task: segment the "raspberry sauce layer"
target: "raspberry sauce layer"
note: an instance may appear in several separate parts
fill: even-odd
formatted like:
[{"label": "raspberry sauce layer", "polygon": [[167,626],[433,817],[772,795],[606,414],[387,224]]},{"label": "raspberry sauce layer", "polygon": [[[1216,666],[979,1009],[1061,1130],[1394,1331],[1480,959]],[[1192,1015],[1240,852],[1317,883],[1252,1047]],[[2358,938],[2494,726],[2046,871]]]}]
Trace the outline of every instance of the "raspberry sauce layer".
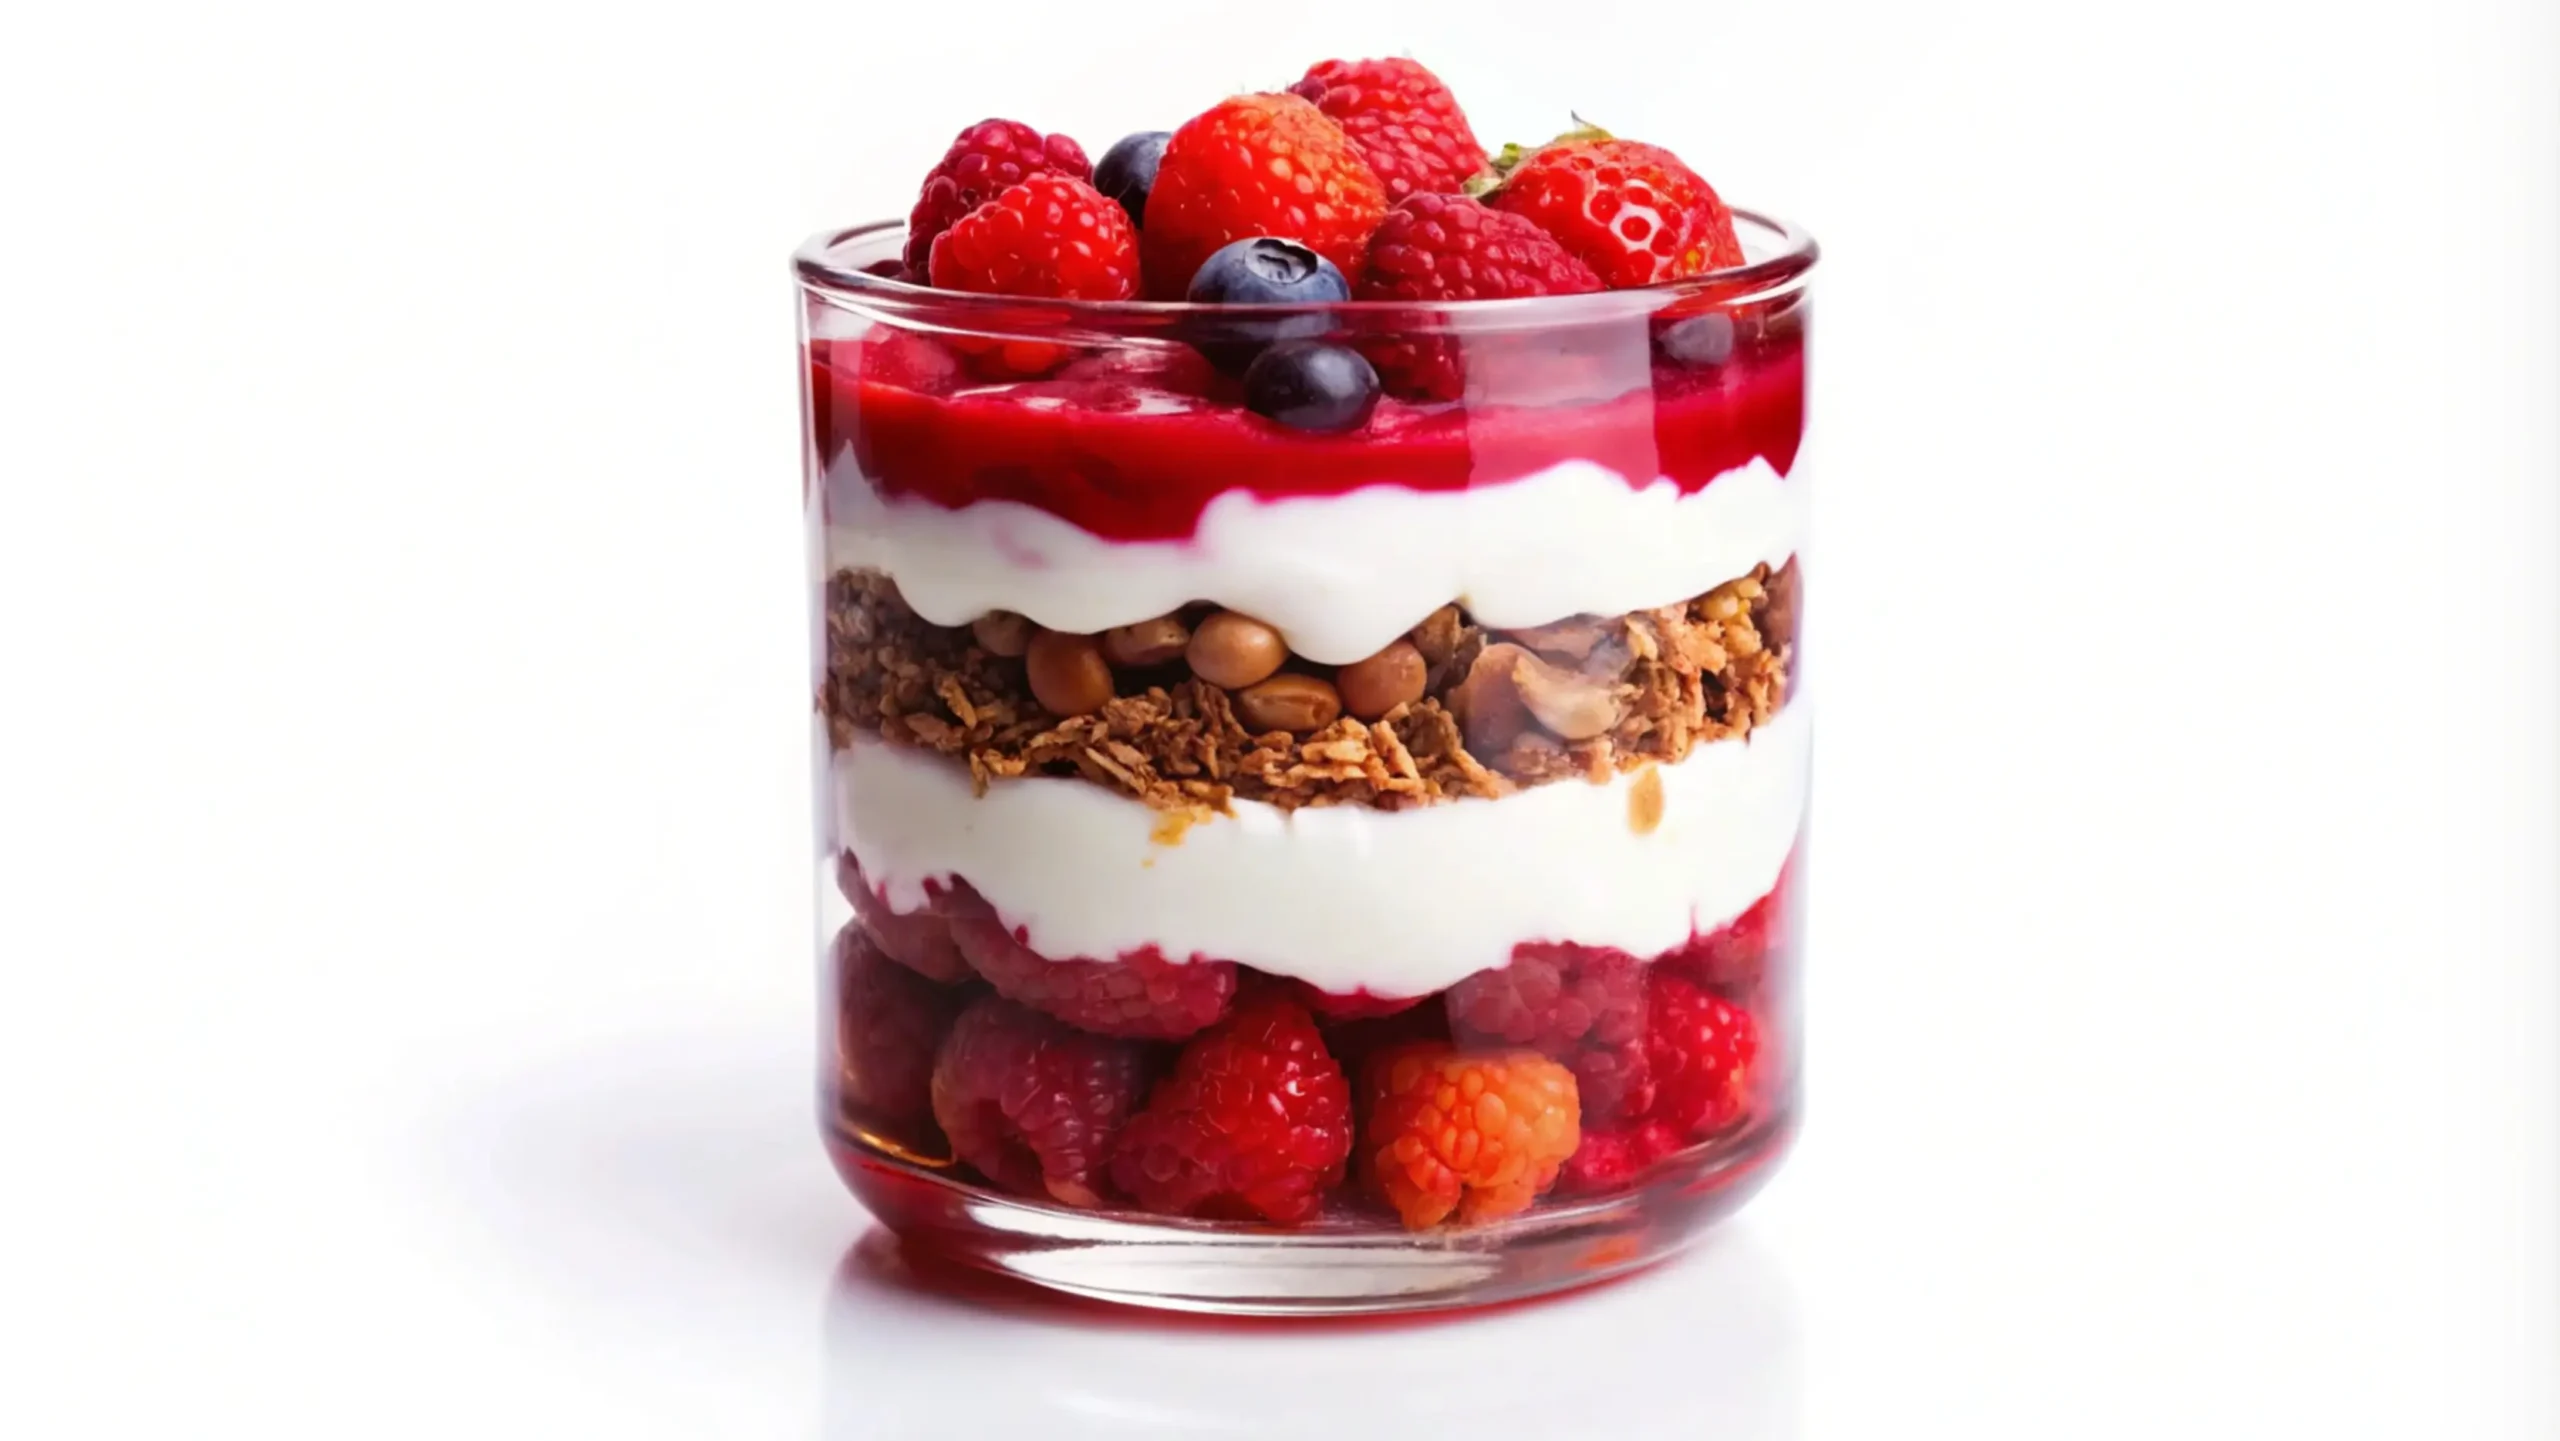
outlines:
[{"label": "raspberry sauce layer", "polygon": [[1113,958],[1152,948],[1167,958],[1216,957],[1306,981],[1326,991],[1396,997],[1427,994],[1508,959],[1521,942],[1564,941],[1654,956],[1729,922],[1772,889],[1799,835],[1806,807],[1810,717],[1801,698],[1745,738],[1702,745],[1678,763],[1620,775],[1605,784],[1557,783],[1490,800],[1469,799],[1394,813],[1350,805],[1283,810],[1250,801],[1171,836],[1161,811],[1078,778],[1001,779],[974,795],[966,768],[931,753],[866,738],[832,756],[832,802],[822,806],[823,850],[849,849],[893,911],[918,911],[955,879],[967,881],[1031,950],[1045,956]]},{"label": "raspberry sauce layer", "polygon": [[1489,394],[1555,398],[1555,403],[1383,403],[1361,431],[1331,436],[1288,431],[1193,383],[1152,383],[1145,374],[978,385],[943,364],[921,366],[878,339],[813,339],[807,348],[810,421],[818,462],[832,468],[845,453],[884,499],[912,498],[950,509],[1006,500],[1053,515],[1107,541],[1188,539],[1213,501],[1233,493],[1266,500],[1336,496],[1383,485],[1432,494],[1499,485],[1580,460],[1645,486],[1664,481],[1686,494],[1759,460],[1783,476],[1792,469],[1804,427],[1804,357],[1800,338],[1769,337],[1714,368],[1691,371],[1654,363],[1641,325],[1601,348],[1578,354],[1488,352],[1481,361]]}]

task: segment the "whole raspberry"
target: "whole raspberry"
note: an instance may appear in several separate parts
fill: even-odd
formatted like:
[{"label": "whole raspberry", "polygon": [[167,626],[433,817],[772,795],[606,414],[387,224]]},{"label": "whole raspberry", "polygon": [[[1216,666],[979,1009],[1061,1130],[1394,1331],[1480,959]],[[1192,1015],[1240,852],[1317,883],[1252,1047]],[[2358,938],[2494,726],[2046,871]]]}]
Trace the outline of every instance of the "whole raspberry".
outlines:
[{"label": "whole raspberry", "polygon": [[953,985],[970,977],[972,973],[953,940],[949,920],[938,903],[947,899],[949,892],[936,897],[929,887],[927,908],[903,913],[891,910],[884,897],[870,886],[849,850],[839,855],[837,878],[839,888],[854,908],[858,922],[888,957],[936,982]]},{"label": "whole raspberry", "polygon": [[1146,1209],[1162,1213],[1296,1224],[1317,1216],[1327,1192],[1341,1182],[1354,1137],[1350,1088],[1307,1011],[1277,989],[1264,989],[1240,1004],[1228,1018],[1190,1041],[1142,1110],[1122,1132],[1111,1172],[1117,1186]]},{"label": "whole raspberry", "polygon": [[1389,58],[1354,61],[1328,60],[1313,66],[1289,91],[1315,103],[1321,112],[1335,120],[1380,180],[1390,201],[1420,192],[1453,192],[1484,168],[1488,159],[1450,89],[1428,69],[1410,58]]},{"label": "whole raspberry", "polygon": [[1021,122],[991,118],[963,130],[924,181],[910,215],[903,259],[909,275],[920,278],[927,274],[932,242],[956,220],[1032,175],[1052,172],[1089,180],[1092,167],[1076,142],[1063,135],[1044,136]]},{"label": "whole raspberry", "polygon": [[1791,864],[1770,891],[1732,922],[1694,940],[1665,959],[1667,963],[1709,985],[1732,992],[1747,992],[1758,984],[1773,956],[1788,944],[1792,909]]},{"label": "whole raspberry", "polygon": [[1750,1013],[1682,977],[1657,967],[1648,980],[1650,1010],[1644,1043],[1656,1095],[1646,1119],[1659,1122],[1684,1139],[1699,1139],[1726,1129],[1742,1120],[1749,1110],[1760,1043],[1758,1028]]},{"label": "whole raspberry", "polygon": [[1361,1140],[1364,1173],[1411,1230],[1429,1229],[1454,1216],[1463,1224],[1488,1221],[1523,1212],[1550,1186],[1579,1143],[1580,1106],[1573,1074],[1554,1060],[1529,1051],[1469,1055],[1427,1041],[1389,1051],[1372,1062],[1373,1103]]},{"label": "whole raspberry", "polygon": [[1548,145],[1519,162],[1484,199],[1495,208],[1528,217],[1586,263],[1611,289],[1639,286],[1743,263],[1744,257],[1727,208],[1708,183],[1666,149],[1634,141],[1576,136]]},{"label": "whole raspberry", "polygon": [[[1414,194],[1388,211],[1373,235],[1354,289],[1358,299],[1427,303],[1595,292],[1603,287],[1592,269],[1532,222],[1462,195]],[[1415,337],[1383,341],[1368,348],[1368,354],[1392,393],[1407,399],[1454,399],[1464,393],[1463,369],[1458,345],[1444,338]]]},{"label": "whole raspberry", "polygon": [[1147,203],[1143,250],[1146,292],[1154,299],[1180,300],[1203,261],[1230,241],[1260,236],[1293,240],[1323,255],[1347,276],[1355,272],[1387,202],[1381,184],[1337,124],[1294,94],[1256,94],[1230,98],[1182,125],[1169,141]]},{"label": "whole raspberry", "polygon": [[982,293],[1109,301],[1131,298],[1138,283],[1137,238],[1124,210],[1079,177],[1039,174],[1009,188],[951,224],[931,246],[930,277],[936,288]]},{"label": "whole raspberry", "polygon": [[1644,965],[1623,951],[1561,943],[1527,943],[1515,948],[1510,964],[1462,979],[1446,993],[1452,1036],[1462,1044],[1527,1046],[1570,1065],[1580,1083],[1584,1115],[1597,1121],[1642,1111],[1652,1102],[1648,1060],[1644,1047],[1647,996]]},{"label": "whole raspberry", "polygon": [[937,1049],[960,1006],[960,996],[891,961],[856,924],[839,931],[833,949],[838,1093],[853,1119],[892,1130],[931,1120],[931,1083]]},{"label": "whole raspberry", "polygon": [[1033,951],[982,904],[954,915],[951,928],[962,957],[1002,994],[1088,1031],[1107,1036],[1175,1040],[1193,1035],[1224,1016],[1237,988],[1237,968],[1233,962],[1213,960],[1169,961],[1151,947],[1109,961],[1046,958]]},{"label": "whole raspberry", "polygon": [[1585,1129],[1580,1145],[1562,1169],[1557,1188],[1560,1194],[1587,1195],[1616,1191],[1632,1183],[1661,1158],[1680,1149],[1687,1142],[1665,1123],[1647,1120],[1604,1129]]},{"label": "whole raspberry", "polygon": [[1000,997],[987,996],[963,1010],[942,1045],[931,1074],[932,1109],[957,1155],[1001,1188],[1026,1195],[1046,1194],[1070,1206],[1102,1205],[1110,1151],[1146,1087],[1146,1050],[1135,1043],[1088,1035]]}]

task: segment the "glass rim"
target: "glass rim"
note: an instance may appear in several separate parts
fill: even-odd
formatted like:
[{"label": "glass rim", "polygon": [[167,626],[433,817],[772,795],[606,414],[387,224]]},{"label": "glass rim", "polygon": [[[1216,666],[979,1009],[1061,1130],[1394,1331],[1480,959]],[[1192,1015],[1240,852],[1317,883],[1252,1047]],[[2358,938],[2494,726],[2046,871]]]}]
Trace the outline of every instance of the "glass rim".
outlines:
[{"label": "glass rim", "polygon": [[841,265],[832,257],[849,244],[904,234],[905,221],[893,218],[815,232],[794,251],[791,264],[802,289],[841,300],[902,308],[931,307],[951,317],[981,314],[992,320],[1018,321],[1027,306],[1057,320],[1150,325],[1202,317],[1325,315],[1346,318],[1408,316],[1423,312],[1455,318],[1472,317],[1502,325],[1569,325],[1646,315],[1683,301],[1727,305],[1767,298],[1798,285],[1819,260],[1819,245],[1805,229],[1762,212],[1734,207],[1734,220],[1776,238],[1772,252],[1745,264],[1640,287],[1568,295],[1450,301],[1355,300],[1306,305],[1215,305],[1181,301],[1099,301],[973,293],[940,289]]}]

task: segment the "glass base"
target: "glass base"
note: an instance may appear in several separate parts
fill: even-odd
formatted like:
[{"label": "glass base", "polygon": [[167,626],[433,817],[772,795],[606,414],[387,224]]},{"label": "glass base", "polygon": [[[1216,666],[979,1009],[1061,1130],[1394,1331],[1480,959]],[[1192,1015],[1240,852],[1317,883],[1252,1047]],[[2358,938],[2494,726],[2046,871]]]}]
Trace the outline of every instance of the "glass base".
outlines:
[{"label": "glass base", "polygon": [[1440,1310],[1498,1304],[1596,1284],[1673,1256],[1760,1189],[1794,1136],[1792,1109],[1759,1125],[1662,1161],[1643,1184],[1611,1196],[1544,1205],[1509,1221],[1419,1234],[1373,1220],[1350,1217],[1282,1231],[1123,1212],[1088,1211],[998,1194],[854,1136],[829,1134],[829,1155],[854,1196],[904,1241],[959,1263],[1072,1295],[1142,1307],[1214,1314],[1328,1316]]}]

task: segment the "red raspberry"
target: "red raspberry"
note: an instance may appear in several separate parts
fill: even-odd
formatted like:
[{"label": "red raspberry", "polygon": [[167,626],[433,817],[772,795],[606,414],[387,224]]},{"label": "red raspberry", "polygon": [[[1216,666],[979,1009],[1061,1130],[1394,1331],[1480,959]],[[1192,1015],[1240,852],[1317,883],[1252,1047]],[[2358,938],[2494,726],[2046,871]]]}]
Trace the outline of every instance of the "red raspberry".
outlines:
[{"label": "red raspberry", "polygon": [[1550,1186],[1579,1143],[1580,1106],[1573,1074],[1559,1063],[1527,1050],[1471,1056],[1426,1041],[1386,1051],[1373,1062],[1369,1078],[1373,1103],[1362,1135],[1363,1172],[1411,1230],[1429,1229],[1454,1216],[1462,1223],[1486,1222],[1525,1211]]},{"label": "red raspberry", "polygon": [[931,1084],[937,1048],[960,1006],[960,996],[891,961],[856,924],[840,930],[834,944],[838,1092],[856,1120],[895,1130],[931,1120]]},{"label": "red raspberry", "polygon": [[1069,1206],[1102,1205],[1105,1170],[1112,1147],[1146,1087],[1145,1048],[1131,1042],[1088,1035],[1000,997],[988,996],[961,1013],[936,1057],[931,1082],[932,1110],[959,1157],[1003,1189],[1033,1195],[1044,1193]]},{"label": "red raspberry", "polygon": [[1358,271],[1368,239],[1386,208],[1384,190],[1339,126],[1306,101],[1284,93],[1232,97],[1182,125],[1169,141],[1147,202],[1143,247],[1146,292],[1154,299],[1182,299],[1195,272],[1213,251],[1234,240],[1264,235],[1293,240],[1317,251],[1348,276]]},{"label": "red raspberry", "polygon": [[1404,57],[1356,61],[1328,60],[1315,65],[1290,89],[1336,121],[1381,182],[1389,201],[1424,192],[1452,192],[1486,167],[1487,159],[1453,93],[1438,77],[1416,61]]},{"label": "red raspberry", "polygon": [[1686,1141],[1669,1126],[1659,1121],[1636,1121],[1614,1128],[1585,1131],[1580,1145],[1561,1171],[1557,1188],[1560,1194],[1587,1195],[1618,1191],[1631,1184],[1663,1157],[1682,1148]]},{"label": "red raspberry", "polygon": [[1130,298],[1136,291],[1138,276],[1137,238],[1124,210],[1079,177],[1039,174],[1019,183],[954,222],[931,246],[930,276],[936,288],[982,293],[1109,301]]},{"label": "red raspberry", "polygon": [[855,909],[858,922],[888,957],[938,983],[956,984],[973,974],[954,943],[947,913],[949,893],[937,894],[928,886],[928,903],[925,909],[903,913],[891,910],[884,896],[868,884],[850,850],[838,857],[837,885]]},{"label": "red raspberry", "polygon": [[1492,207],[1530,218],[1581,259],[1611,288],[1629,288],[1744,263],[1729,211],[1708,183],[1666,149],[1627,140],[1575,138],[1549,145],[1520,162],[1485,198]]},{"label": "red raspberry", "polygon": [[1623,951],[1562,943],[1528,943],[1515,948],[1510,964],[1467,977],[1446,992],[1452,1034],[1462,1044],[1528,1046],[1570,1065],[1577,1076],[1585,1116],[1600,1121],[1643,1111],[1653,1100],[1644,1043],[1647,999],[1644,965]]},{"label": "red raspberry", "polygon": [[1744,993],[1755,987],[1766,972],[1771,958],[1786,944],[1790,925],[1789,877],[1783,872],[1777,885],[1739,917],[1705,936],[1698,936],[1664,962],[1718,989]]},{"label": "red raspberry", "polygon": [[[1595,292],[1602,288],[1593,270],[1532,222],[1461,195],[1414,194],[1389,210],[1372,236],[1365,261],[1354,282],[1357,299],[1427,303]],[[1447,400],[1464,394],[1464,375],[1459,347],[1446,339],[1418,338],[1381,341],[1364,348],[1390,392],[1401,398]]]},{"label": "red raspberry", "polygon": [[1275,988],[1241,1002],[1227,1019],[1189,1042],[1142,1112],[1123,1130],[1111,1171],[1117,1186],[1149,1211],[1297,1225],[1320,1212],[1326,1192],[1341,1182],[1354,1137],[1350,1088],[1307,1011]]},{"label": "red raspberry", "polygon": [[912,278],[925,276],[933,240],[961,217],[1032,175],[1051,172],[1089,180],[1092,167],[1080,147],[1065,135],[1046,136],[1019,122],[991,118],[963,130],[925,180],[910,215],[904,253],[904,266]]},{"label": "red raspberry", "polygon": [[1002,994],[1087,1031],[1109,1036],[1172,1040],[1187,1038],[1224,1016],[1238,986],[1234,962],[1202,959],[1188,962],[1169,961],[1151,947],[1112,960],[1048,959],[1033,951],[982,904],[954,915],[951,929],[962,956]]},{"label": "red raspberry", "polygon": [[1651,1013],[1647,1025],[1645,1048],[1655,1089],[1655,1101],[1647,1117],[1686,1139],[1699,1139],[1726,1129],[1743,1119],[1749,1108],[1761,1038],[1749,1012],[1679,976],[1656,967],[1648,984]]}]

